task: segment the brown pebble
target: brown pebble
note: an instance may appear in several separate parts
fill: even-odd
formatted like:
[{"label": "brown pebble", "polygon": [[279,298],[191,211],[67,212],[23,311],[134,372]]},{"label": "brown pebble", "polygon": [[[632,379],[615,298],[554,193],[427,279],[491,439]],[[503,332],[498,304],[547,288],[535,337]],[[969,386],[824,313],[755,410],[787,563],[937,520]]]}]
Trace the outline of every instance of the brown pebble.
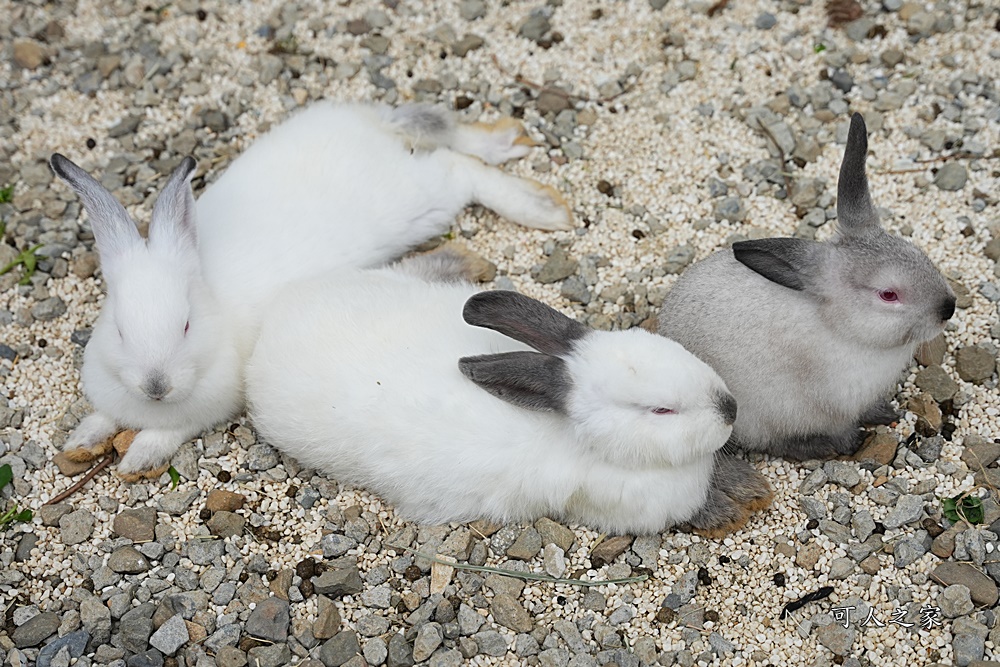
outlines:
[{"label": "brown pebble", "polygon": [[220,511],[227,511],[234,512],[243,507],[246,499],[242,494],[236,493],[221,489],[214,489],[209,493],[205,503],[205,508],[213,512]]},{"label": "brown pebble", "polygon": [[[68,477],[74,477],[86,471],[92,467],[95,461],[93,458],[86,460],[74,460],[70,453],[65,451],[57,453],[52,459],[53,463],[57,466],[61,474]],[[81,450],[72,450],[76,452]]]},{"label": "brown pebble", "polygon": [[593,568],[599,568],[613,561],[627,549],[631,545],[634,538],[631,536],[616,536],[607,538],[591,550],[590,557]]}]

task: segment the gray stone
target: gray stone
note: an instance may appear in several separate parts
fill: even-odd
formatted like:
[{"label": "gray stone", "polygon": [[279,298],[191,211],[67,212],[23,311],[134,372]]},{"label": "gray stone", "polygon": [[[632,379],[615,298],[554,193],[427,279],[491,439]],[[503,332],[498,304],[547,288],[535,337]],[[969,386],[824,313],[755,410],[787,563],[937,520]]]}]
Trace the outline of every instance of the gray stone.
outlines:
[{"label": "gray stone", "polygon": [[80,604],[80,616],[83,627],[91,636],[93,641],[98,645],[108,642],[111,638],[112,622],[110,609],[97,597],[87,597]]},{"label": "gray stone", "polygon": [[393,592],[391,588],[388,584],[384,584],[364,592],[361,596],[361,600],[363,605],[370,608],[387,609],[391,606]]},{"label": "gray stone", "polygon": [[339,667],[360,653],[360,645],[356,633],[350,630],[346,630],[339,633],[324,643],[320,650],[320,659],[325,667]]},{"label": "gray stone", "polygon": [[242,534],[247,520],[242,516],[233,512],[222,510],[212,515],[207,525],[211,533],[223,539],[237,536]]},{"label": "gray stone", "polygon": [[834,460],[825,462],[823,469],[829,480],[846,488],[851,488],[857,485],[860,481],[860,476],[856,464],[845,461]]},{"label": "gray stone", "polygon": [[769,30],[777,24],[777,18],[772,14],[768,12],[762,12],[755,20],[755,28],[762,30]]},{"label": "gray stone", "polygon": [[507,652],[508,648],[506,639],[499,632],[492,630],[485,630],[472,636],[482,653],[489,656],[500,657],[504,656]]},{"label": "gray stone", "polygon": [[131,616],[127,614],[121,618],[119,629],[119,637],[125,649],[134,653],[140,653],[146,651],[150,637],[153,632],[153,626],[152,619],[144,616]]},{"label": "gray stone", "polygon": [[59,519],[59,523],[61,534],[61,539],[64,545],[74,545],[79,544],[89,539],[93,532],[95,519],[92,513],[85,509],[80,509],[66,514]]},{"label": "gray stone", "polygon": [[927,550],[922,540],[912,537],[907,537],[897,542],[893,549],[894,564],[898,568],[907,567],[925,554]]},{"label": "gray stone", "polygon": [[816,498],[808,496],[802,496],[797,499],[800,507],[808,519],[825,519],[828,515],[826,503]]},{"label": "gray stone", "polygon": [[265,443],[258,443],[249,448],[247,454],[247,468],[252,471],[262,471],[269,470],[277,466],[280,461],[279,453],[272,447]]},{"label": "gray stone", "polygon": [[579,265],[578,261],[570,256],[564,248],[557,246],[553,251],[547,260],[533,277],[538,282],[542,284],[548,284],[564,280],[576,272]]},{"label": "gray stone", "polygon": [[441,644],[443,640],[443,632],[440,624],[433,622],[429,622],[419,628],[413,645],[413,658],[415,662],[422,662],[428,659]]},{"label": "gray stone", "polygon": [[819,628],[816,632],[817,639],[824,646],[830,650],[836,655],[843,656],[847,654],[853,644],[856,634],[856,630],[852,627],[844,628],[841,624],[833,623]]},{"label": "gray stone", "polygon": [[401,633],[396,633],[389,639],[388,646],[388,652],[386,660],[387,667],[408,667],[414,664],[412,648]]},{"label": "gray stone", "polygon": [[527,561],[535,557],[541,549],[542,545],[542,538],[539,532],[533,527],[529,527],[524,529],[512,545],[507,549],[506,553],[508,557]]},{"label": "gray stone", "polygon": [[380,665],[384,663],[388,656],[388,650],[386,641],[380,637],[376,636],[368,640],[365,644],[362,650],[362,654],[366,661],[370,665]]},{"label": "gray stone", "polygon": [[222,540],[210,539],[196,539],[187,543],[187,557],[194,563],[198,565],[210,565],[215,563],[221,559],[225,552],[225,544]]},{"label": "gray stone", "polygon": [[50,612],[45,612],[36,615],[13,630],[11,638],[17,648],[26,648],[36,646],[56,632],[60,624],[60,619],[57,614]]},{"label": "gray stone", "polygon": [[719,200],[715,205],[714,209],[714,213],[716,220],[724,220],[732,222],[743,221],[746,217],[746,209],[739,197],[731,196]]},{"label": "gray stone", "polygon": [[469,33],[465,35],[461,38],[452,44],[452,50],[455,55],[459,57],[463,57],[468,53],[484,46],[485,42],[483,38],[478,35]]},{"label": "gray stone", "polygon": [[158,651],[154,649],[150,649],[129,657],[126,662],[127,667],[163,667],[164,661],[162,654]]},{"label": "gray stone", "polygon": [[[355,621],[355,625],[358,632],[361,636],[368,637],[375,637],[383,635],[388,632],[390,625],[390,621],[384,617],[373,613],[369,613],[361,616]],[[448,608],[452,608],[450,603],[446,600],[442,600],[439,606],[447,605]],[[443,618],[437,618],[438,622],[442,622]],[[436,616],[440,616],[440,612]]]},{"label": "gray stone", "polygon": [[175,614],[158,628],[149,638],[149,645],[169,656],[174,655],[190,638],[186,622],[181,614]]},{"label": "gray stone", "polygon": [[924,368],[917,372],[915,383],[918,388],[931,395],[933,399],[939,403],[953,398],[958,391],[958,385],[946,372],[940,365],[932,365]]},{"label": "gray stone", "polygon": [[316,593],[327,595],[334,599],[347,595],[355,595],[361,592],[364,586],[361,576],[356,566],[351,566],[329,570],[312,579]]},{"label": "gray stone", "polygon": [[829,578],[836,580],[842,580],[854,572],[856,565],[854,561],[849,558],[835,558],[831,563]]},{"label": "gray stone", "polygon": [[539,14],[532,14],[520,27],[518,32],[521,37],[537,42],[541,40],[543,36],[551,30],[551,24],[546,16]]},{"label": "gray stone", "polygon": [[560,295],[564,298],[572,302],[586,304],[590,303],[592,297],[592,293],[582,278],[578,276],[571,276],[562,283],[560,290]]},{"label": "gray stone", "polygon": [[989,577],[968,563],[959,563],[951,561],[946,561],[937,566],[931,574],[931,578],[944,586],[960,585],[970,592],[971,598],[976,604],[986,607],[993,607],[1000,598],[996,583]]},{"label": "gray stone", "polygon": [[283,667],[290,664],[292,655],[289,646],[284,643],[280,643],[266,646],[258,646],[249,650],[248,655],[248,663],[254,667]]},{"label": "gray stone", "polygon": [[159,497],[158,502],[160,510],[174,516],[178,516],[185,513],[190,507],[194,500],[198,498],[200,494],[199,490],[197,488],[179,491],[164,494]]},{"label": "gray stone", "polygon": [[204,646],[212,651],[217,652],[224,646],[234,646],[239,642],[242,632],[239,624],[234,623],[220,627],[214,633],[205,640]]},{"label": "gray stone", "polygon": [[116,549],[110,556],[107,563],[108,567],[113,571],[117,573],[128,574],[138,574],[150,570],[150,565],[146,557],[142,554],[133,546],[128,545]]},{"label": "gray stone", "polygon": [[962,347],[955,353],[957,373],[962,380],[976,384],[981,384],[992,376],[996,367],[996,356],[994,352],[978,345]]},{"label": "gray stone", "polygon": [[954,584],[946,587],[938,599],[938,605],[946,618],[954,618],[969,614],[974,610],[975,606],[971,598],[970,590],[967,586],[960,584]]},{"label": "gray stone", "polygon": [[850,73],[843,69],[836,69],[830,76],[829,80],[834,87],[845,93],[849,93],[854,86],[855,83],[853,78]]},{"label": "gray stone", "polygon": [[913,495],[904,495],[899,497],[894,508],[890,512],[883,522],[886,529],[895,529],[919,519],[923,513],[924,502],[921,496]]},{"label": "gray stone", "polygon": [[334,558],[339,557],[345,554],[350,550],[358,546],[358,542],[352,538],[336,533],[331,533],[323,537],[320,544],[325,558]]},{"label": "gray stone", "polygon": [[467,636],[476,633],[485,621],[484,617],[469,606],[463,603],[459,607],[457,614],[457,620],[459,624],[461,634]]},{"label": "gray stone", "polygon": [[538,655],[539,664],[543,667],[566,667],[569,662],[570,654],[566,649],[560,648],[550,648],[541,651]]},{"label": "gray stone", "polygon": [[155,539],[156,513],[153,507],[143,507],[136,509],[125,509],[114,518],[113,527],[115,534],[136,542],[148,542]]},{"label": "gray stone", "polygon": [[36,667],[54,667],[56,654],[65,649],[67,657],[71,659],[76,659],[82,656],[90,639],[90,634],[85,630],[78,630],[52,641],[40,649],[36,661]]},{"label": "gray stone", "polygon": [[952,647],[954,654],[954,664],[958,667],[967,667],[972,663],[983,659],[985,650],[985,643],[983,638],[974,635],[966,634],[956,634],[953,639]]},{"label": "gray stone", "polygon": [[669,251],[663,267],[664,272],[668,274],[679,274],[694,260],[696,252],[692,246],[685,244],[676,247]]},{"label": "gray stone", "polygon": [[717,632],[714,631],[710,633],[708,638],[709,644],[714,652],[719,656],[725,656],[734,653],[736,650],[736,646],[731,642],[727,640]]},{"label": "gray stone", "polygon": [[517,632],[530,632],[533,627],[533,622],[531,617],[518,600],[508,594],[497,594],[493,600],[490,609],[495,621],[500,624]]},{"label": "gray stone", "polygon": [[465,21],[471,21],[485,17],[487,10],[487,6],[485,0],[462,0],[459,5],[459,14]]},{"label": "gray stone", "polygon": [[288,637],[288,631],[290,620],[289,602],[277,597],[271,597],[258,603],[248,618],[244,629],[249,635],[277,643],[286,641]]},{"label": "gray stone", "polygon": [[834,542],[838,544],[847,544],[851,538],[851,533],[850,528],[832,520],[827,519],[819,520],[819,527],[822,532]]},{"label": "gray stone", "polygon": [[798,490],[802,496],[808,496],[814,493],[822,487],[829,480],[822,466],[812,471],[803,481]]},{"label": "gray stone", "polygon": [[428,664],[431,667],[460,667],[463,663],[463,657],[460,651],[456,649],[448,649],[442,648],[435,652],[429,659]]},{"label": "gray stone", "polygon": [[534,526],[541,536],[544,544],[554,544],[560,547],[565,552],[569,551],[575,539],[575,533],[571,530],[547,517],[544,517],[535,522]]}]

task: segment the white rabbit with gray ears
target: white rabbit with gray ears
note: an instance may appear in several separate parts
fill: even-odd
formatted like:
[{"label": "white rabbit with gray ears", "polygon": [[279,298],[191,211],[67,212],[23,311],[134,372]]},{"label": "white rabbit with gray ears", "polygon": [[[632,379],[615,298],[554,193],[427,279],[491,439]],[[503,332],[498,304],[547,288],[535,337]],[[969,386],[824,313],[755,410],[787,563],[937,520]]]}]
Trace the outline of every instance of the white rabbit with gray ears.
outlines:
[{"label": "white rabbit with gray ears", "polygon": [[838,184],[838,226],[832,239],[824,243],[793,238],[773,238],[733,243],[732,249],[721,250],[687,270],[664,300],[658,331],[679,342],[710,365],[722,376],[740,405],[732,440],[743,448],[798,459],[822,458],[854,453],[861,442],[860,423],[891,423],[897,415],[888,401],[902,372],[906,369],[918,344],[939,335],[955,310],[955,298],[949,286],[926,255],[910,243],[882,229],[871,200],[865,170],[868,134],[861,114],[853,115]]},{"label": "white rabbit with gray ears", "polygon": [[404,261],[400,267],[331,275],[293,285],[276,300],[247,368],[247,389],[251,418],[266,440],[301,463],[381,495],[408,519],[431,524],[484,518],[505,523],[554,516],[609,532],[656,532],[689,519],[704,506],[713,469],[713,454],[729,437],[737,406],[718,374],[675,342],[640,329],[610,332],[592,330],[531,298],[510,291],[477,292],[473,284],[445,281],[462,271],[461,258],[436,253]]},{"label": "white rabbit with gray ears", "polygon": [[475,201],[522,225],[542,229],[568,229],[572,223],[569,210],[557,192],[535,182],[508,175],[492,165],[526,155],[531,145],[519,123],[507,120],[493,125],[458,125],[447,112],[420,104],[398,107],[339,104],[325,100],[298,113],[250,146],[195,203],[190,186],[196,162],[186,157],[170,177],[154,207],[148,239],[143,239],[125,209],[100,183],[62,155],[52,155],[51,169],[77,192],[88,212],[109,293],[85,353],[82,374],[84,392],[95,409],[70,436],[64,447],[93,449],[122,427],[140,430],[118,469],[126,477],[164,465],[182,443],[236,413],[243,406],[243,366],[253,347],[265,303],[286,284],[337,267],[378,266],[394,259],[421,242],[446,232],[461,209]]}]

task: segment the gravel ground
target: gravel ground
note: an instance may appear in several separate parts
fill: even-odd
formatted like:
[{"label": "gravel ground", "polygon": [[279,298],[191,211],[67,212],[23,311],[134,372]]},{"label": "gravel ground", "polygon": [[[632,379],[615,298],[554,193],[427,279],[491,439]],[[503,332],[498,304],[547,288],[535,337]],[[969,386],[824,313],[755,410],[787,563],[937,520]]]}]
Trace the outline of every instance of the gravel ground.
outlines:
[{"label": "gravel ground", "polygon": [[[131,2],[1,0],[0,182],[15,186],[0,214],[6,222],[0,267],[39,243],[37,272],[19,287],[20,267],[0,278],[0,457],[15,473],[2,501],[35,510],[34,520],[2,527],[0,665],[383,665],[534,664],[545,665],[967,665],[1000,655],[998,596],[1000,397],[997,392],[1000,124],[1000,16],[993,2],[863,2],[863,16],[839,29],[829,28],[822,2],[735,0],[712,16],[705,0],[448,1],[174,2],[159,7]],[[959,309],[943,338],[924,348],[899,388],[906,419],[876,433],[858,461],[807,462],[755,459],[776,490],[774,506],[723,542],[682,533],[617,539],[543,519],[532,526],[418,526],[403,524],[381,500],[285,461],[241,419],[184,446],[172,462],[181,479],[128,485],[106,472],[61,504],[41,505],[73,483],[51,459],[87,407],[77,387],[81,351],[100,306],[101,284],[91,237],[69,188],[54,182],[44,160],[55,149],[99,173],[139,220],[146,220],[163,175],[186,153],[199,158],[202,188],[256,135],[297,107],[322,97],[382,101],[437,100],[470,119],[520,116],[543,146],[509,169],[558,187],[573,205],[579,228],[559,234],[530,232],[473,209],[456,221],[455,233],[498,268],[494,286],[518,288],[598,327],[630,327],[648,320],[683,267],[732,240],[776,234],[826,238],[835,216],[835,183],[850,112],[863,112],[870,130],[872,192],[888,227],[915,240],[954,282]],[[529,581],[429,563],[402,546],[467,563],[595,580],[647,575],[646,581],[588,588]],[[984,498],[984,520],[976,526],[943,518],[941,499],[966,491]],[[830,594],[782,616],[782,606],[828,587]]]}]

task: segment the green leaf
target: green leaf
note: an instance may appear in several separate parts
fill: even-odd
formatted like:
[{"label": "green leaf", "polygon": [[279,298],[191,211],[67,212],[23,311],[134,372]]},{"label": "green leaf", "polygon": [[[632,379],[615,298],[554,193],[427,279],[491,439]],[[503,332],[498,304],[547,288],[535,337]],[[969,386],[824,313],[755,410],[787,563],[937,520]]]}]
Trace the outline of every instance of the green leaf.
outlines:
[{"label": "green leaf", "polygon": [[33,518],[33,513],[30,509],[26,509],[15,515],[14,520],[19,522],[23,522],[25,523],[30,522]]},{"label": "green leaf", "polygon": [[0,204],[5,203],[9,203],[12,199],[14,187],[13,184],[9,184],[4,187],[0,189]]},{"label": "green leaf", "polygon": [[5,487],[12,482],[13,478],[12,467],[8,464],[3,464],[0,468],[0,491]]},{"label": "green leaf", "polygon": [[977,525],[983,523],[985,519],[985,512],[981,498],[969,495],[959,494],[951,498],[942,499],[942,512],[945,517],[953,522],[964,521],[972,525]]},{"label": "green leaf", "polygon": [[821,53],[827,49],[828,48],[824,45],[826,44],[819,43],[814,46],[814,52],[818,54]]},{"label": "green leaf", "polygon": [[171,490],[176,489],[180,481],[180,475],[178,471],[172,466],[170,466],[167,471],[169,476],[171,480]]}]

